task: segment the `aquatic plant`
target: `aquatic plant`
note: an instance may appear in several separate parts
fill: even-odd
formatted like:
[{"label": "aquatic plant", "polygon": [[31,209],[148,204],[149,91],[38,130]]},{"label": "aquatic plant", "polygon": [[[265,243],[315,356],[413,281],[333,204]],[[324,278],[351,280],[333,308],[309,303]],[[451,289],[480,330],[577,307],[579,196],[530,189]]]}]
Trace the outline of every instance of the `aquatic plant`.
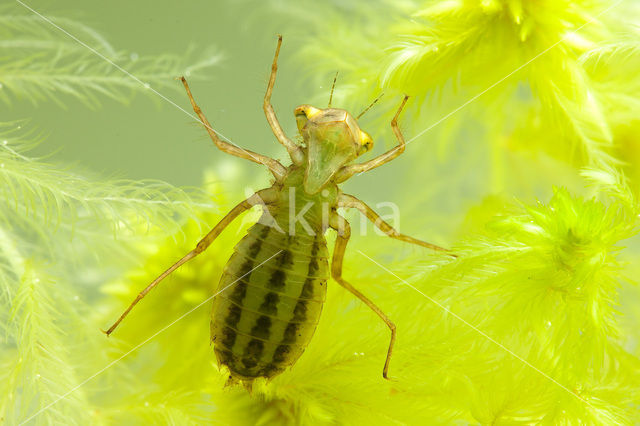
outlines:
[{"label": "aquatic plant", "polygon": [[[430,143],[411,142],[393,172],[398,199],[403,201],[403,230],[413,227],[455,250],[457,260],[377,236],[356,236],[347,251],[344,275],[380,305],[398,326],[398,342],[387,382],[380,377],[389,331],[370,310],[332,282],[317,333],[296,366],[269,382],[257,382],[251,393],[241,387],[224,387],[228,372],[218,369],[209,342],[209,309],[222,269],[235,244],[259,211],[234,224],[203,255],[181,268],[150,294],[108,340],[97,330],[110,324],[146,284],[185,252],[245,194],[229,194],[217,167],[207,172],[202,189],[177,189],[161,182],[111,181],[31,157],[30,150],[42,137],[35,122],[4,122],[0,127],[0,377],[0,417],[10,424],[28,420],[37,424],[365,424],[633,424],[640,421],[640,333],[640,293],[634,279],[638,272],[638,125],[637,29],[632,23],[639,10],[627,1],[610,8],[603,2],[451,1],[287,3],[270,21],[297,17],[284,44],[300,52],[300,61],[326,87],[336,70],[341,70],[334,105],[357,111],[383,89],[386,97],[366,117],[381,151],[388,139],[388,113],[397,107],[395,93],[410,92],[414,111],[401,122],[411,140],[428,128]],[[128,80],[36,19],[22,15],[3,28],[7,48],[0,57],[0,80],[4,104],[80,101],[97,108],[103,97],[125,102],[144,85]],[[174,60],[140,59],[132,63],[90,28],[73,21],[55,19],[111,58],[120,58],[153,85],[169,84],[187,68]],[[27,68],[26,56],[43,81],[3,80],[3,70]],[[239,185],[265,186],[253,177],[237,175]],[[502,78],[559,41],[555,47],[501,82]],[[207,57],[191,70],[212,64]],[[317,93],[324,106],[327,89]],[[72,66],[57,64],[59,56]]]},{"label": "aquatic plant", "polygon": [[[168,233],[178,233],[186,218],[197,219],[201,213],[215,208],[209,197],[199,190],[179,189],[162,182],[111,180],[79,173],[33,157],[30,151],[45,139],[35,122],[23,121],[0,122],[0,322],[2,333],[0,344],[0,417],[10,425],[23,421],[81,383],[85,375],[104,359],[95,322],[87,321],[94,309],[95,289],[104,279],[125,269],[138,249],[133,244],[142,238],[149,243]],[[98,106],[99,97],[108,97],[126,103],[135,92],[146,89],[35,15],[12,14],[4,6],[0,18],[0,99],[9,105],[23,99],[36,103],[51,100],[61,105],[73,98],[91,106]],[[214,64],[216,59],[207,55],[189,65],[175,57],[140,58],[132,69],[148,82],[165,85],[169,75],[199,71]],[[90,418],[89,400],[85,388],[69,394],[38,416],[37,424],[85,422]],[[115,62],[124,57],[92,29],[72,20],[54,19],[58,24],[78,34]],[[86,363],[88,352],[95,360],[90,364]]]},{"label": "aquatic plant", "polygon": [[[622,155],[632,171],[637,169],[637,132],[631,131],[637,119],[640,78],[637,73],[640,36],[636,23],[640,13],[635,2],[623,0],[615,2],[597,1],[456,0],[448,1],[416,0],[400,2],[382,0],[372,3],[356,2],[331,8],[309,2],[299,2],[293,7],[281,5],[279,12],[306,22],[305,33],[295,34],[302,42],[301,57],[315,64],[313,82],[324,84],[337,69],[342,79],[337,95],[347,106],[367,104],[373,91],[385,91],[386,110],[381,123],[388,123],[398,96],[403,93],[413,96],[414,117],[410,141],[416,140],[414,149],[425,153],[435,142],[446,145],[463,136],[469,127],[477,128],[476,139],[489,145],[492,173],[498,173],[511,166],[503,151],[544,152],[576,167],[616,164]],[[493,176],[493,184],[505,177]]]}]

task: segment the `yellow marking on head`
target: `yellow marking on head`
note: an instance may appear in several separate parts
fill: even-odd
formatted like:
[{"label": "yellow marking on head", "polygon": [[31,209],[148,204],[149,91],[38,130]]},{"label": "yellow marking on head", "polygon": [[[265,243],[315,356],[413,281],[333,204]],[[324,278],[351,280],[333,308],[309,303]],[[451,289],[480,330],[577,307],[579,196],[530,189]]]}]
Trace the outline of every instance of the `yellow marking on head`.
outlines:
[{"label": "yellow marking on head", "polygon": [[361,148],[358,153],[358,155],[362,155],[363,153],[367,152],[372,149],[373,145],[373,141],[370,135],[364,131],[360,130],[360,140]]},{"label": "yellow marking on head", "polygon": [[304,126],[308,120],[322,112],[322,110],[314,107],[310,105],[300,105],[294,109],[294,113],[299,131],[301,131]]},{"label": "yellow marking on head", "polygon": [[295,116],[302,115],[306,116],[308,119],[311,118],[321,112],[322,110],[317,108],[310,105],[300,105],[294,109],[294,114]]}]

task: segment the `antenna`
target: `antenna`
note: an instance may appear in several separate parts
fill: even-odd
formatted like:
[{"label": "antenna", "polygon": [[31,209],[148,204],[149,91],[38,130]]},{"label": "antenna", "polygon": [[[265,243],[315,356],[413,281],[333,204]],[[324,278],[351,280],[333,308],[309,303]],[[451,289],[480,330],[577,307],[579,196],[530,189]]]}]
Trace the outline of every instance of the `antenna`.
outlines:
[{"label": "antenna", "polygon": [[336,82],[338,74],[338,71],[337,71],[334,77],[331,89],[329,102],[328,104],[328,108],[330,108],[332,104],[332,99]]},{"label": "antenna", "polygon": [[359,119],[361,117],[372,107],[381,99],[384,94],[385,93],[381,93],[376,99],[359,114],[356,118],[357,119]]}]

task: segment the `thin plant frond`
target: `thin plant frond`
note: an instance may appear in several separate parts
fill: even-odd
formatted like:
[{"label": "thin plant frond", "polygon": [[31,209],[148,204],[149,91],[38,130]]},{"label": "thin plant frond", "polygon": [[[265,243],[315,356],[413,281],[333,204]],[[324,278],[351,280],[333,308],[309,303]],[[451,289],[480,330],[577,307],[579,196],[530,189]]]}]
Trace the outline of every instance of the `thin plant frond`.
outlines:
[{"label": "thin plant frond", "polygon": [[15,129],[22,126],[24,122],[0,123],[0,179],[2,183],[0,198],[4,207],[0,211],[0,221],[8,224],[10,216],[15,214],[31,217],[55,228],[63,222],[71,225],[89,218],[111,224],[113,231],[131,232],[133,228],[147,224],[166,229],[177,226],[186,218],[195,218],[200,211],[215,207],[205,193],[196,189],[178,189],[159,181],[130,181],[122,180],[102,181],[92,180],[80,175],[28,157],[28,151],[34,143]]},{"label": "thin plant frond", "polygon": [[63,106],[68,99],[74,98],[93,108],[99,106],[102,96],[126,103],[136,93],[149,87],[160,88],[175,87],[174,79],[181,75],[192,75],[197,77],[200,71],[219,63],[220,56],[209,51],[201,52],[196,59],[192,48],[182,55],[139,56],[135,53],[117,51],[96,31],[78,22],[63,18],[50,18],[54,23],[74,35],[102,55],[136,77],[139,81],[131,77],[39,17],[34,15],[1,14],[0,22],[0,101],[8,105],[23,98],[34,104],[47,100]]}]

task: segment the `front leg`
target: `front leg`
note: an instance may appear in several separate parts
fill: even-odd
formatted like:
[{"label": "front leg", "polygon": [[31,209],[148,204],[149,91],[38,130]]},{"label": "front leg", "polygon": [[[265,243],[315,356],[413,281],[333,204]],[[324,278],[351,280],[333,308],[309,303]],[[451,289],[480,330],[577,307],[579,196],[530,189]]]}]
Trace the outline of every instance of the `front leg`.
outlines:
[{"label": "front leg", "polygon": [[277,46],[273,61],[267,90],[264,98],[263,109],[268,122],[274,134],[280,143],[286,148],[293,163],[299,165],[303,163],[304,155],[300,147],[287,137],[280,125],[271,102],[271,97],[275,82],[277,70],[277,62],[282,42],[282,36],[279,34]]},{"label": "front leg", "polygon": [[362,173],[371,170],[391,161],[404,152],[406,144],[404,138],[397,121],[409,97],[405,96],[394,117],[391,122],[392,130],[398,141],[398,145],[386,152],[371,160],[362,163],[345,166],[336,176],[336,182],[340,183],[348,179],[356,173]]},{"label": "front leg", "polygon": [[235,145],[220,139],[208,121],[201,109],[197,104],[192,94],[188,84],[185,78],[181,76],[181,80],[185,88],[193,109],[206,129],[215,145],[223,152],[267,166],[278,181],[281,181],[286,173],[284,166],[276,160],[266,156],[239,147]]}]

